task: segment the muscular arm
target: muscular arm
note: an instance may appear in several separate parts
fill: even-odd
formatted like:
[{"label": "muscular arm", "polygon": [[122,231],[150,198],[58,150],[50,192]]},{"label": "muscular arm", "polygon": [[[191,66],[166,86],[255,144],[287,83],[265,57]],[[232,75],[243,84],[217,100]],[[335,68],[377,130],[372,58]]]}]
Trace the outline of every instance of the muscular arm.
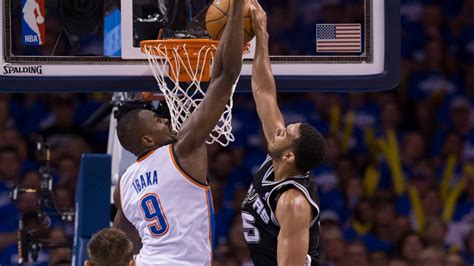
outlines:
[{"label": "muscular arm", "polygon": [[268,47],[268,35],[266,27],[266,15],[265,13],[256,0],[252,0],[252,4],[256,8],[252,8],[252,21],[254,30],[256,33],[256,47],[252,70],[252,92],[256,105],[258,115],[261,121],[266,140],[268,141],[273,137],[276,130],[285,128],[285,124],[284,119],[278,105],[276,95],[276,87],[270,63]]},{"label": "muscular arm", "polygon": [[277,204],[276,211],[276,217],[280,225],[280,231],[278,236],[277,257],[278,265],[291,266],[304,266],[308,252],[309,244],[309,227],[312,216],[311,206],[304,195],[298,189],[290,189],[282,194]]},{"label": "muscular arm", "polygon": [[[231,96],[233,85],[240,74],[242,62],[243,36],[243,0],[233,0],[230,15],[221,40],[217,50],[212,71],[212,78],[205,96],[195,112],[185,121],[178,135],[178,140],[175,146],[175,151],[181,161],[188,161],[184,159],[189,157],[197,150],[204,147],[206,138],[218,122]],[[186,168],[193,168],[182,165]]]},{"label": "muscular arm", "polygon": [[120,194],[120,189],[118,184],[114,192],[114,203],[117,209],[117,213],[114,219],[113,227],[120,229],[126,233],[128,237],[132,242],[134,246],[133,253],[138,254],[142,246],[141,239],[136,229],[126,218],[121,207]]}]

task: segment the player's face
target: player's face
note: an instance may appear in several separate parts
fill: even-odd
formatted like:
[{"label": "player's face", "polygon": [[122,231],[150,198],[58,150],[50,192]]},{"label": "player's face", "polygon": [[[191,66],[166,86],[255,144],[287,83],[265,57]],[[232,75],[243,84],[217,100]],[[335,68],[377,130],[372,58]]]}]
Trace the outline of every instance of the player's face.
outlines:
[{"label": "player's face", "polygon": [[161,117],[151,111],[146,110],[142,112],[144,121],[146,121],[146,134],[150,136],[153,140],[154,144],[152,146],[159,144],[163,145],[175,142],[176,140],[176,135],[171,129],[171,124],[169,120]]},{"label": "player's face", "polygon": [[294,140],[299,137],[299,131],[300,123],[294,123],[296,124],[291,124],[284,128],[276,130],[275,134],[268,144],[268,152],[272,157],[279,156],[285,151],[289,149],[292,145]]}]

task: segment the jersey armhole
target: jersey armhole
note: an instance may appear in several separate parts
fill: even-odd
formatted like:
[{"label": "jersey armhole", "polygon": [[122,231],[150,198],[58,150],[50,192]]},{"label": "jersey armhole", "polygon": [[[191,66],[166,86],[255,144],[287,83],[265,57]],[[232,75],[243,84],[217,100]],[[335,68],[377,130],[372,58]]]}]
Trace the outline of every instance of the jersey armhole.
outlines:
[{"label": "jersey armhole", "polygon": [[209,184],[204,183],[194,178],[185,171],[180,165],[174,150],[174,146],[171,144],[170,143],[169,148],[170,154],[173,164],[178,171],[188,180],[192,183],[197,186],[205,189],[209,189]]},{"label": "jersey armhole", "polygon": [[[318,220],[320,211],[317,203],[312,200],[306,188],[300,184],[292,180],[290,180],[280,184],[273,188],[267,198],[267,203],[270,208],[271,214],[271,220],[278,226],[280,226],[277,219],[275,214],[276,210],[276,205],[278,201],[279,196],[283,193],[289,189],[294,188],[298,189],[305,196],[307,200],[310,204],[314,212],[314,217],[311,221],[309,227],[311,228],[315,223]],[[280,192],[275,196],[275,191]],[[277,199],[274,201],[272,199]],[[272,202],[275,202],[273,205]]]}]

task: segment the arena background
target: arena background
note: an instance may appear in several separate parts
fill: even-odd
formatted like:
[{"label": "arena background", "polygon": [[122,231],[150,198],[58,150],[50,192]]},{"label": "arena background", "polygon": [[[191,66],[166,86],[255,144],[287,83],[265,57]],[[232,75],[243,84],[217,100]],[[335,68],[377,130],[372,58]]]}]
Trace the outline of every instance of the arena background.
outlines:
[{"label": "arena background", "polygon": [[[399,259],[411,265],[473,265],[474,259],[474,104],[474,0],[402,0],[402,32],[388,34],[402,34],[402,79],[399,87],[392,91],[371,93],[333,93],[279,94],[280,105],[288,123],[305,121],[317,126],[326,136],[329,149],[326,163],[315,170],[321,201],[321,257],[324,265],[395,265],[392,260]],[[0,94],[0,265],[14,265],[17,257],[17,231],[19,214],[35,209],[36,198],[35,194],[23,194],[16,203],[10,201],[9,192],[13,186],[38,187],[40,178],[35,150],[35,141],[40,134],[51,144],[52,160],[56,170],[54,180],[55,194],[60,210],[74,208],[74,196],[81,155],[87,152],[106,152],[108,125],[107,120],[94,131],[87,131],[80,126],[101,104],[110,100],[111,94],[95,93],[91,94]],[[251,94],[237,94],[233,123],[236,140],[229,148],[209,146],[209,174],[216,216],[216,236],[215,265],[252,265],[242,235],[239,208],[255,169],[265,157],[265,148]],[[72,240],[74,224],[52,217],[52,228],[42,233],[44,238],[56,241]],[[40,251],[37,265],[56,265],[71,259],[71,251],[65,248]],[[288,50],[287,38],[272,38],[271,51]],[[268,10],[270,24],[277,25],[284,5]],[[284,27],[269,28],[270,36],[286,36]],[[335,15],[344,16],[345,10]]]}]

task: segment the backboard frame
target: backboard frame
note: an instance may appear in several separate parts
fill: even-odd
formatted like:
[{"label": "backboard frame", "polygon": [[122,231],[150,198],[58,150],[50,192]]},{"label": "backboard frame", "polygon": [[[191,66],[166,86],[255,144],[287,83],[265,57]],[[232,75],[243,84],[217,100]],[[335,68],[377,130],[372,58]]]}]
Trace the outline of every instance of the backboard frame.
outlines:
[{"label": "backboard frame", "polygon": [[[0,92],[75,92],[112,91],[156,91],[156,82],[148,67],[148,62],[133,60],[125,64],[119,59],[120,65],[112,60],[97,65],[80,63],[67,65],[29,62],[10,64],[5,62],[5,44],[0,51]],[[273,69],[279,92],[342,91],[368,91],[390,89],[398,85],[400,74],[400,0],[373,0],[375,4],[384,2],[384,33],[396,32],[398,34],[384,34],[382,51],[377,58],[381,59],[376,69],[372,70],[371,74],[357,74],[352,71],[348,72],[341,71],[339,64],[326,65],[320,71],[327,71],[332,74],[315,75],[323,72],[314,72],[315,64],[308,62],[301,62],[297,64],[289,62],[272,62]],[[243,65],[242,75],[238,85],[238,91],[250,91],[251,59],[245,59]],[[42,74],[35,73],[31,74],[5,75],[9,67],[36,67],[38,72],[40,68]],[[46,75],[72,65],[81,76],[50,76]],[[108,68],[115,76],[98,76],[98,68]],[[3,4],[0,8],[0,15],[4,25],[7,21]],[[5,27],[1,27],[0,44],[5,42]],[[378,27],[373,23],[371,27]],[[374,49],[374,55],[378,52]]]}]

